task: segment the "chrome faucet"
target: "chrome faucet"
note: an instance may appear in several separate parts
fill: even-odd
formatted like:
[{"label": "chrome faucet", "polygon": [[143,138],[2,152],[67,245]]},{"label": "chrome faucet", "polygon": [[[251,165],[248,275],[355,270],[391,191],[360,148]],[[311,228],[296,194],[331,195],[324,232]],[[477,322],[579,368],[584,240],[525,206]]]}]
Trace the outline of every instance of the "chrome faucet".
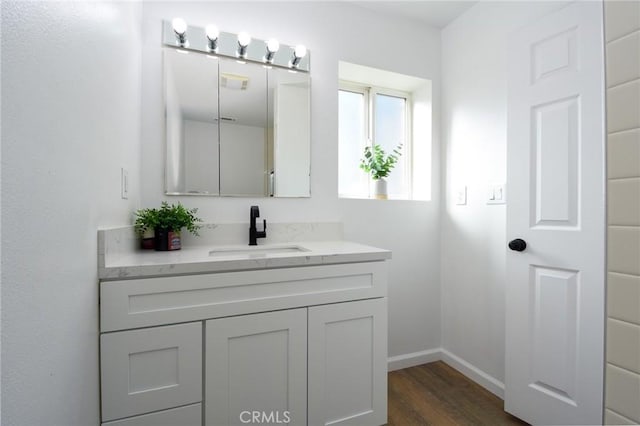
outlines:
[{"label": "chrome faucet", "polygon": [[256,218],[260,217],[259,208],[258,206],[250,206],[250,218],[249,241],[249,245],[253,246],[257,245],[257,238],[266,238],[266,218],[263,222],[263,230],[258,232],[256,225]]}]

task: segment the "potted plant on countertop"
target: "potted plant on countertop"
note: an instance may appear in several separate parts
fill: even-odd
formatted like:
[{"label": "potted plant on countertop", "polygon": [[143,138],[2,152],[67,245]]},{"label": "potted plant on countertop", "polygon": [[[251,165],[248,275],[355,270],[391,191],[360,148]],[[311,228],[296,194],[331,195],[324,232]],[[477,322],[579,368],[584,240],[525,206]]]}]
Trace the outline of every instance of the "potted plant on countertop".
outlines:
[{"label": "potted plant on countertop", "polygon": [[374,145],[365,147],[364,152],[364,157],[361,159],[359,167],[371,176],[374,181],[374,194],[376,199],[387,199],[387,183],[385,178],[388,177],[401,155],[402,144],[399,144],[388,156],[379,144],[372,144]]},{"label": "potted plant on countertop", "polygon": [[136,233],[140,239],[141,247],[143,249],[153,249],[155,244],[154,238],[155,234],[154,232],[156,225],[158,222],[158,209],[152,208],[138,209],[135,214],[135,221],[134,225]]},{"label": "potted plant on countertop", "polygon": [[137,233],[144,237],[145,233],[150,229],[154,229],[154,246],[155,250],[162,251],[177,250],[181,249],[181,229],[185,227],[188,231],[197,236],[201,225],[198,223],[203,221],[196,216],[197,209],[187,209],[181,203],[169,205],[167,202],[162,202],[160,209],[145,209],[139,210],[136,214],[136,221],[135,225]]}]

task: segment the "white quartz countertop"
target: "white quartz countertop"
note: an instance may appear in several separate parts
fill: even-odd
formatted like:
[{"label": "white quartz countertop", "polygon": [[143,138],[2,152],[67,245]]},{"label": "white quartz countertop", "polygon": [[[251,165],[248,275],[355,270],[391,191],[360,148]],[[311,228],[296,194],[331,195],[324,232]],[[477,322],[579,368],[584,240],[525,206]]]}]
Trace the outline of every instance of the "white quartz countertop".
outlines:
[{"label": "white quartz countertop", "polygon": [[104,253],[99,266],[99,278],[103,281],[187,274],[193,274],[277,268],[375,261],[380,261],[391,258],[391,251],[345,241],[295,241],[297,242],[259,245],[251,247],[247,245],[205,246],[186,247],[181,250],[164,252],[149,250],[139,250],[115,254]]}]

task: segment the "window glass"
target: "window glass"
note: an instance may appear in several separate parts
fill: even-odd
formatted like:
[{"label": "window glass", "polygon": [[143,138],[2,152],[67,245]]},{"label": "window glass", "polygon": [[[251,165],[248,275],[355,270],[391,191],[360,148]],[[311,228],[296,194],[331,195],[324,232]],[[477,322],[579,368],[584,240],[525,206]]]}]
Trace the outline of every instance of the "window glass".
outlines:
[{"label": "window glass", "polygon": [[405,138],[406,126],[406,99],[401,97],[391,96],[385,94],[375,93],[374,118],[373,124],[374,128],[374,143],[380,145],[388,156],[399,144],[403,145],[398,161],[388,177],[386,178],[387,182],[389,195],[396,196],[406,196],[408,191],[407,184],[407,172],[405,164],[407,157],[407,146]]},{"label": "window glass", "polygon": [[359,167],[359,163],[366,141],[366,128],[365,115],[366,107],[364,94],[350,91],[340,90],[339,95],[339,194],[358,196],[366,195],[367,190],[366,175]]}]

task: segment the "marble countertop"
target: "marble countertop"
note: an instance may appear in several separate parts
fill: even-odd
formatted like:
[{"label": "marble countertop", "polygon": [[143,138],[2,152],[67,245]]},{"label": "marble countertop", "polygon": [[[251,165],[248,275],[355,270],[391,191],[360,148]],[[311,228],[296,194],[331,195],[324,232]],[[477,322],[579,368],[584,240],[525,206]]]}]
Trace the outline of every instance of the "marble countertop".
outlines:
[{"label": "marble countertop", "polygon": [[[102,251],[99,255],[99,279],[104,280],[115,280],[175,275],[278,268],[386,260],[391,258],[391,251],[345,241],[296,241],[292,242],[260,245],[251,248],[246,245],[213,245],[186,247],[179,251],[159,252],[151,250],[127,250],[120,252]],[[266,252],[265,248],[290,250],[286,252]],[[293,251],[297,246],[303,251]],[[216,251],[215,255],[210,254],[212,250]]]}]

